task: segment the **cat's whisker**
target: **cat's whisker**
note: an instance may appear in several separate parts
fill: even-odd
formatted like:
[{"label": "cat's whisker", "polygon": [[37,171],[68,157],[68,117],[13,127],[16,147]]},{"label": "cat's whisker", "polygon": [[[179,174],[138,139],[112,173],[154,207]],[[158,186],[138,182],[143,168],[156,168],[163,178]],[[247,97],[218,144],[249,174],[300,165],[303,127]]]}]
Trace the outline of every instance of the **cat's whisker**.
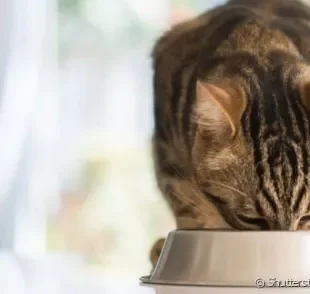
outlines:
[{"label": "cat's whisker", "polygon": [[193,217],[181,216],[177,216],[176,219],[184,219],[195,220],[197,219]]},{"label": "cat's whisker", "polygon": [[[173,167],[176,172],[181,179],[187,181],[188,183],[188,185],[194,194],[201,200],[203,204],[209,205],[209,204],[206,199],[205,199],[200,195],[199,191],[197,191],[190,180],[185,178],[175,167]],[[217,181],[209,180],[205,180],[208,182],[216,184],[228,189],[237,193],[238,193],[243,196],[248,197],[248,195],[241,191],[235,188],[225,184],[221,183]]]},{"label": "cat's whisker", "polygon": [[180,178],[188,183],[188,185],[192,192],[201,200],[203,204],[209,205],[209,204],[206,199],[203,198],[200,194],[198,190],[196,190],[196,189],[193,185],[191,181],[184,176],[174,167],[173,168]]},{"label": "cat's whisker", "polygon": [[186,217],[178,216],[174,219],[176,219],[176,222],[179,229],[184,228],[200,228],[204,226],[204,222],[194,217]]},{"label": "cat's whisker", "polygon": [[195,190],[195,188],[190,182],[189,185],[192,191],[197,197],[199,199],[203,202],[202,203],[208,206],[209,206],[209,205],[208,201],[204,198],[202,196],[199,192],[200,191]]},{"label": "cat's whisker", "polygon": [[190,217],[186,217],[178,216],[177,215],[176,220],[183,220],[188,221],[186,220],[191,221],[198,222],[197,219],[198,218]]},{"label": "cat's whisker", "polygon": [[181,197],[181,194],[172,192],[171,191],[172,195],[173,195],[178,198],[178,199],[182,201],[191,207],[195,210],[208,217],[208,215],[200,209],[195,206],[194,205],[190,203],[191,202],[182,195]]},{"label": "cat's whisker", "polygon": [[204,181],[208,182],[221,186],[230,190],[238,193],[243,196],[247,197],[249,196],[245,193],[235,188],[230,186],[216,181],[210,180],[206,180]]}]

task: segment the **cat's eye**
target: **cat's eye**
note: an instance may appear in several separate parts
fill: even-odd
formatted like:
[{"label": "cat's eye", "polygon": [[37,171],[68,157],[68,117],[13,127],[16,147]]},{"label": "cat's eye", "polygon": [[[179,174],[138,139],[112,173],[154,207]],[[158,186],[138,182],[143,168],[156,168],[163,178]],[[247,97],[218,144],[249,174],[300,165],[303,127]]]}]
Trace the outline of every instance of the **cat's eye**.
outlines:
[{"label": "cat's eye", "polygon": [[306,215],[304,216],[300,219],[298,228],[301,230],[309,230],[310,228],[310,215]]},{"label": "cat's eye", "polygon": [[237,215],[237,216],[242,222],[250,225],[253,226],[257,227],[261,230],[267,230],[269,229],[269,225],[267,221],[265,219],[261,218],[253,218],[242,215]]},{"label": "cat's eye", "polygon": [[305,215],[307,216],[303,216],[300,220],[300,222],[310,222],[310,215]]}]

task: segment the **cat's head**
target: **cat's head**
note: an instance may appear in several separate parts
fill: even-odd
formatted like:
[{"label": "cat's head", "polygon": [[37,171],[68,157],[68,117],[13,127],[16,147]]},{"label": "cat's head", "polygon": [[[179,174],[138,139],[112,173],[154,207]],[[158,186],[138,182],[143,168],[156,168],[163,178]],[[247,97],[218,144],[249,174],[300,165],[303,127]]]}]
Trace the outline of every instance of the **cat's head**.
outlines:
[{"label": "cat's head", "polygon": [[219,82],[198,80],[196,88],[196,108],[197,130],[192,154],[196,181],[198,186],[205,196],[217,206],[222,215],[231,226],[238,229],[254,229],[288,230],[307,229],[310,225],[310,118],[309,114],[310,90],[310,83],[304,80],[301,72],[291,71],[274,71],[273,76],[270,72],[247,81],[245,86],[235,80],[224,79]]}]

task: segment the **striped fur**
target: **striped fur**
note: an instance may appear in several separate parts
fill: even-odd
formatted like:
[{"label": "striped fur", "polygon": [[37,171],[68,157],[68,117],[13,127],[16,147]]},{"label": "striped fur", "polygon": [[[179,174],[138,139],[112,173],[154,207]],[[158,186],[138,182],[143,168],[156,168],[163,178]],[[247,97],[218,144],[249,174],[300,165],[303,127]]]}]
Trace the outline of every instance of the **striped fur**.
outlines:
[{"label": "striped fur", "polygon": [[[197,18],[176,26],[159,39],[155,46],[153,54],[154,68],[154,100],[155,129],[153,142],[156,176],[160,188],[176,216],[178,227],[228,228],[246,230],[294,230],[307,228],[307,215],[310,214],[309,167],[310,143],[308,98],[310,102],[310,74],[308,78],[310,51],[310,8],[300,2],[293,0],[232,0],[226,4],[205,13]],[[219,134],[203,135],[198,131],[199,125],[196,114],[196,84],[197,80],[219,83],[227,82],[241,88],[247,100],[247,107],[243,115],[237,134],[232,140]],[[186,225],[185,219],[195,220]]]}]

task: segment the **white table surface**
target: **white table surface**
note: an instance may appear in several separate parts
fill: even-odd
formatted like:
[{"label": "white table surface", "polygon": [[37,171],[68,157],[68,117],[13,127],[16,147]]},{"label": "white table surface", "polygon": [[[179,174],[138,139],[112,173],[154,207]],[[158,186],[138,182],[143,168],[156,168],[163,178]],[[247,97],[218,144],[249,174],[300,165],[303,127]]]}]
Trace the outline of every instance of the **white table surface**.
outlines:
[{"label": "white table surface", "polygon": [[283,293],[291,294],[306,293],[310,293],[309,289],[303,288],[267,288],[263,289],[247,288],[229,288],[195,287],[159,286],[153,286],[140,283],[139,277],[123,278],[116,276],[110,276],[98,274],[95,277],[87,271],[81,261],[73,256],[63,255],[54,255],[37,258],[22,257],[12,253],[0,253],[0,293],[3,294],[107,294],[254,294],[263,292],[268,294]]},{"label": "white table surface", "polygon": [[[281,289],[269,289],[235,288],[217,288],[209,287],[211,288],[205,287],[189,287],[161,286],[159,287],[151,288],[146,290],[145,292],[138,292],[136,293],[151,294],[248,294],[265,293],[269,294],[278,293],[294,294],[303,293],[309,293],[309,289],[287,289],[289,288]],[[148,292],[147,290],[152,290],[152,292]],[[139,286],[143,289],[144,287]],[[131,292],[134,293],[136,292]]]}]

